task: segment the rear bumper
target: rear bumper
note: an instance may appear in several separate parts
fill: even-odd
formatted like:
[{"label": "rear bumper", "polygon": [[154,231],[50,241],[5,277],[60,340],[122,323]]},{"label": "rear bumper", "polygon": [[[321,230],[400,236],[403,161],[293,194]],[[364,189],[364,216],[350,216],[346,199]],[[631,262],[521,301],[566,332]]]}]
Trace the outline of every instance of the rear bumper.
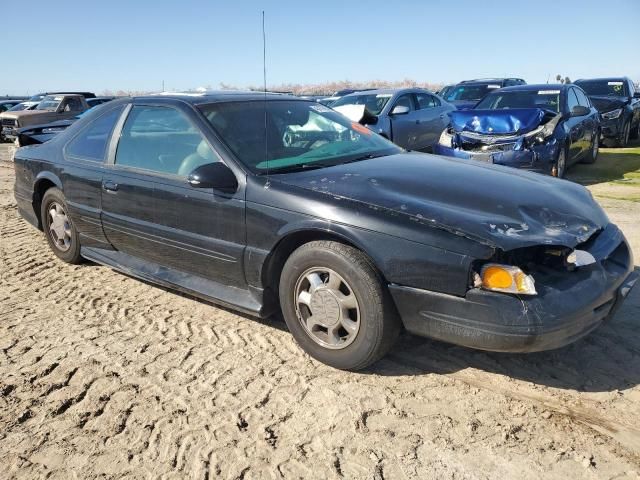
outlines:
[{"label": "rear bumper", "polygon": [[539,294],[533,297],[509,295],[477,289],[470,289],[465,297],[459,297],[396,285],[390,285],[390,290],[406,329],[412,333],[476,349],[506,352],[530,352],[554,349],[569,344],[591,332],[613,315],[639,278],[638,272],[633,271],[633,262],[627,242],[623,240],[609,258],[595,264],[567,273],[567,278],[546,284],[541,281],[536,284]]}]

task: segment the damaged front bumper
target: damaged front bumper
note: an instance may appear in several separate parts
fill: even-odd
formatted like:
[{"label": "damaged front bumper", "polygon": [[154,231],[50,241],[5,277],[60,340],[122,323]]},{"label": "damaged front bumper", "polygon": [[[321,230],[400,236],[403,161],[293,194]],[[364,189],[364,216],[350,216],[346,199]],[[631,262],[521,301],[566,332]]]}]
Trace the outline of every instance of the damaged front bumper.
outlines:
[{"label": "damaged front bumper", "polygon": [[588,334],[613,315],[638,279],[638,272],[633,271],[633,258],[628,244],[617,227],[611,224],[595,239],[589,250],[597,262],[574,271],[547,273],[536,277],[537,296],[530,297],[502,294],[474,288],[468,291],[465,298],[397,285],[390,285],[390,290],[406,329],[411,333],[477,349],[505,352],[530,352],[554,349],[568,344]]},{"label": "damaged front bumper", "polygon": [[559,149],[559,145],[555,138],[544,144],[536,145],[532,147],[523,147],[518,150],[513,149],[497,150],[465,150],[458,147],[454,148],[445,146],[441,144],[436,144],[433,149],[435,154],[462,159],[480,161],[488,163],[498,164],[541,173],[549,174],[557,159]]}]

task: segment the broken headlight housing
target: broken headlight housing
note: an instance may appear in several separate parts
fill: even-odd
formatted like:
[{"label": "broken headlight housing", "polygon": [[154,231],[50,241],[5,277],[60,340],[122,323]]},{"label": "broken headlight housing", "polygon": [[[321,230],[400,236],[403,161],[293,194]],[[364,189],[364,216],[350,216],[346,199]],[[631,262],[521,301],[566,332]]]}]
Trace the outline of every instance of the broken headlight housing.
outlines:
[{"label": "broken headlight housing", "polygon": [[618,118],[621,114],[622,112],[622,108],[619,108],[606,113],[601,114],[603,119],[606,120],[610,120]]},{"label": "broken headlight housing", "polygon": [[525,274],[519,267],[508,265],[493,263],[489,263],[484,265],[480,271],[480,275],[476,274],[475,285],[486,290],[523,295],[538,295],[535,286],[535,282],[532,276]]}]

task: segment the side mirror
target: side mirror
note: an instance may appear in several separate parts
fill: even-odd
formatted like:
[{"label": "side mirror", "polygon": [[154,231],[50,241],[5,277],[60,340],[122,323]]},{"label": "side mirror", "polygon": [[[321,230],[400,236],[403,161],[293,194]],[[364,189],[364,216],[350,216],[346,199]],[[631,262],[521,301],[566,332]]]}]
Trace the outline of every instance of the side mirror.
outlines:
[{"label": "side mirror", "polygon": [[394,115],[403,115],[409,113],[410,110],[409,107],[402,105],[396,105],[389,114]]},{"label": "side mirror", "polygon": [[591,110],[587,107],[579,105],[575,105],[571,111],[571,116],[573,117],[584,116],[589,114]]},{"label": "side mirror", "polygon": [[233,193],[237,191],[238,185],[237,178],[228,166],[221,162],[216,162],[203,165],[195,169],[189,174],[187,180],[190,185],[195,188],[210,188],[227,193]]}]

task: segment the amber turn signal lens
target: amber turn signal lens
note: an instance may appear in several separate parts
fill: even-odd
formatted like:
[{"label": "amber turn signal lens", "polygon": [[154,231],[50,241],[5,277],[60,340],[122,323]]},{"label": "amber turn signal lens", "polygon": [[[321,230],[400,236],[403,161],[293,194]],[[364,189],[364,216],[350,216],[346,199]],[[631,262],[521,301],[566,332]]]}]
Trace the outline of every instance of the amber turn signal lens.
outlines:
[{"label": "amber turn signal lens", "polygon": [[511,274],[501,267],[497,266],[491,266],[486,268],[482,277],[482,284],[485,288],[496,289],[494,288],[507,289],[511,287],[513,283],[513,280]]},{"label": "amber turn signal lens", "polygon": [[528,295],[536,295],[535,283],[533,277],[524,273],[519,267],[509,265],[491,264],[487,264],[482,267],[480,277],[481,281],[480,284],[483,289],[505,293],[510,293]]}]

